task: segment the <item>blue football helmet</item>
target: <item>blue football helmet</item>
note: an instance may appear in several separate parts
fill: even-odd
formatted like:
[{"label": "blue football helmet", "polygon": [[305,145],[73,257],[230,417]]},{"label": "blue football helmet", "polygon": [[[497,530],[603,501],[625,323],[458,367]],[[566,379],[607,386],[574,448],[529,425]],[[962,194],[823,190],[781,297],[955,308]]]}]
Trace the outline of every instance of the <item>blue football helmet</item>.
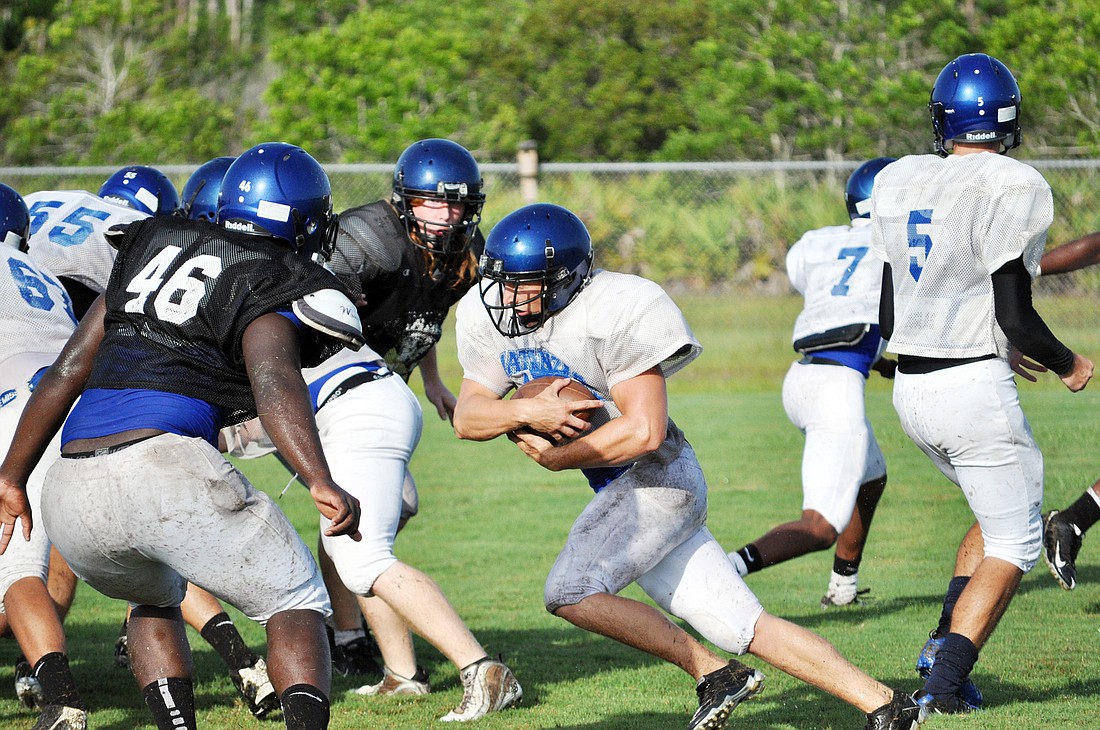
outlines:
[{"label": "blue football helmet", "polygon": [[226,229],[275,238],[292,247],[296,253],[327,259],[331,253],[337,226],[332,206],[330,181],[322,166],[302,148],[286,143],[270,142],[256,145],[239,156],[227,169],[222,180],[216,219]]},{"label": "blue football helmet", "polygon": [[[463,253],[476,232],[484,203],[483,182],[477,162],[463,146],[449,140],[432,138],[415,142],[402,153],[395,165],[391,200],[398,212],[412,243],[436,253]],[[411,202],[416,199],[435,200],[464,204],[462,219],[455,224],[440,224],[423,220],[415,216]],[[431,232],[428,226],[447,229],[442,232]]]},{"label": "blue football helmet", "polygon": [[884,167],[896,160],[896,158],[888,157],[878,157],[863,163],[848,178],[845,189],[845,202],[851,219],[870,217],[869,201],[873,187],[874,178]]},{"label": "blue football helmet", "polygon": [[195,220],[215,221],[221,184],[227,170],[236,158],[226,156],[213,158],[196,169],[192,174],[182,189],[183,211],[186,217]]},{"label": "blue football helmet", "polygon": [[522,207],[504,217],[489,233],[479,264],[481,298],[497,330],[510,338],[540,329],[549,316],[565,308],[590,280],[593,258],[590,234],[580,219],[566,208],[551,204],[539,203]]},{"label": "blue football helmet", "polygon": [[181,206],[180,197],[174,185],[164,173],[152,167],[135,165],[122,168],[109,177],[99,189],[98,195],[111,202],[142,211],[153,216],[174,214]]},{"label": "blue football helmet", "polygon": [[27,251],[27,240],[29,235],[30,219],[27,206],[20,194],[8,185],[0,184],[0,242],[21,251]]},{"label": "blue football helmet", "polygon": [[981,53],[961,55],[946,65],[935,81],[930,97],[929,108],[935,138],[934,151],[944,157],[950,153],[952,142],[1001,142],[1001,154],[1018,146],[1021,141],[1020,113],[1021,93],[1016,81],[1007,67],[997,59]]}]

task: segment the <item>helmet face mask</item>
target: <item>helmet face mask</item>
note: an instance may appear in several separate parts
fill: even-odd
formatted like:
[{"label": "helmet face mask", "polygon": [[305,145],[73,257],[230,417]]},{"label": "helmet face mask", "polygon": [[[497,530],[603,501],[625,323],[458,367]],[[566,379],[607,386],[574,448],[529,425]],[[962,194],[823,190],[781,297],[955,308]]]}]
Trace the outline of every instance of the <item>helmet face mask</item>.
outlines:
[{"label": "helmet face mask", "polygon": [[1021,141],[1020,112],[1021,94],[1015,79],[1007,67],[998,60],[985,54],[976,53],[960,56],[946,65],[935,81],[928,104],[934,136],[934,151],[942,156],[949,155],[954,143],[1000,143],[1002,154],[1018,146]]},{"label": "helmet face mask", "polygon": [[[480,170],[472,155],[461,145],[445,139],[425,139],[412,144],[401,154],[394,168],[391,202],[398,212],[410,241],[418,247],[440,254],[456,254],[465,252],[480,223],[481,213],[485,198]],[[453,222],[450,215],[445,222],[419,216],[415,209],[423,201],[441,201],[449,206],[462,205],[461,215]]]},{"label": "helmet face mask", "polygon": [[19,193],[12,188],[4,184],[0,184],[0,245],[5,244],[17,250],[26,252],[28,248],[27,241],[29,236],[30,220],[28,209],[24,200]]},{"label": "helmet face mask", "polygon": [[99,189],[98,196],[110,202],[144,212],[152,216],[173,215],[181,208],[181,200],[178,192],[173,184],[164,173],[153,167],[138,165],[121,168],[108,178]]},{"label": "helmet face mask", "polygon": [[863,163],[848,178],[845,189],[845,202],[851,219],[870,217],[870,199],[875,176],[885,167],[896,160],[896,158],[886,157],[878,157]]},{"label": "helmet face mask", "polygon": [[228,230],[275,238],[299,254],[327,259],[335,239],[336,217],[333,213],[329,179],[320,164],[300,147],[278,142],[257,145],[239,156],[226,170],[220,188],[216,218],[217,223]]},{"label": "helmet face mask", "polygon": [[481,280],[480,296],[492,323],[501,334],[512,337],[528,334],[541,328],[550,316],[564,309],[590,281],[593,257],[590,237],[582,222],[567,209],[552,204],[534,204],[518,209],[501,220],[487,236],[485,251],[479,262]]}]

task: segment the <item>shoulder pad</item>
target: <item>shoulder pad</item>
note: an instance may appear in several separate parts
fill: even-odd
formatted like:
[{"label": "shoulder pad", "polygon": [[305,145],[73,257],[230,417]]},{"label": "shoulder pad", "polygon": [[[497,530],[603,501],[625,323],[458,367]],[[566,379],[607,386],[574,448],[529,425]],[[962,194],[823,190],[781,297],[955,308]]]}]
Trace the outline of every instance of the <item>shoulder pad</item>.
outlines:
[{"label": "shoulder pad", "polygon": [[361,323],[355,307],[345,294],[335,289],[325,289],[311,293],[291,303],[293,312],[305,325],[344,342],[350,349],[357,350],[365,343],[361,329]]},{"label": "shoulder pad", "polygon": [[112,226],[104,232],[104,236],[108,244],[113,248],[117,250],[127,230],[129,223],[123,223]]}]

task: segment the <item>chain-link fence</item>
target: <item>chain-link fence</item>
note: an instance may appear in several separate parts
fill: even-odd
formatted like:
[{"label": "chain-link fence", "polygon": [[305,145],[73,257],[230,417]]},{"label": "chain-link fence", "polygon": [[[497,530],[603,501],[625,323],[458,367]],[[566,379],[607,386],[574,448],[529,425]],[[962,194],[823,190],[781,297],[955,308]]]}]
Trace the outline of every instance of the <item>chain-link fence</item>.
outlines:
[{"label": "chain-link fence", "polygon": [[[856,162],[551,163],[540,165],[528,163],[491,163],[482,165],[488,201],[483,215],[485,232],[507,212],[534,199],[568,206],[584,220],[592,234],[599,266],[645,275],[673,289],[717,292],[748,288],[765,292],[788,293],[783,261],[788,247],[808,229],[848,222],[843,199],[843,185]],[[1096,193],[1100,172],[1100,161],[1028,161],[1043,173],[1055,192],[1056,220],[1049,234],[1049,247],[1100,229],[1100,202]],[[336,210],[389,196],[392,166],[385,164],[335,164],[326,166],[332,180]],[[0,168],[0,179],[24,193],[54,189],[97,189],[115,167]],[[1099,267],[1038,282],[1038,294],[1080,295],[1100,292]],[[168,165],[161,167],[181,188],[195,165]]]}]

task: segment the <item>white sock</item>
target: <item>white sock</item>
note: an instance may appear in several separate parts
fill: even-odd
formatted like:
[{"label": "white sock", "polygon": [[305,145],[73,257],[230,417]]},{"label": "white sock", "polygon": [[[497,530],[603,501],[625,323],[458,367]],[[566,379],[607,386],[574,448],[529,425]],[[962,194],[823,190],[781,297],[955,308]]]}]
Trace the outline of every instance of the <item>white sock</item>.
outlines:
[{"label": "white sock", "polygon": [[737,552],[729,552],[728,556],[735,567],[738,573],[742,577],[748,576],[748,568],[742,556]]}]

